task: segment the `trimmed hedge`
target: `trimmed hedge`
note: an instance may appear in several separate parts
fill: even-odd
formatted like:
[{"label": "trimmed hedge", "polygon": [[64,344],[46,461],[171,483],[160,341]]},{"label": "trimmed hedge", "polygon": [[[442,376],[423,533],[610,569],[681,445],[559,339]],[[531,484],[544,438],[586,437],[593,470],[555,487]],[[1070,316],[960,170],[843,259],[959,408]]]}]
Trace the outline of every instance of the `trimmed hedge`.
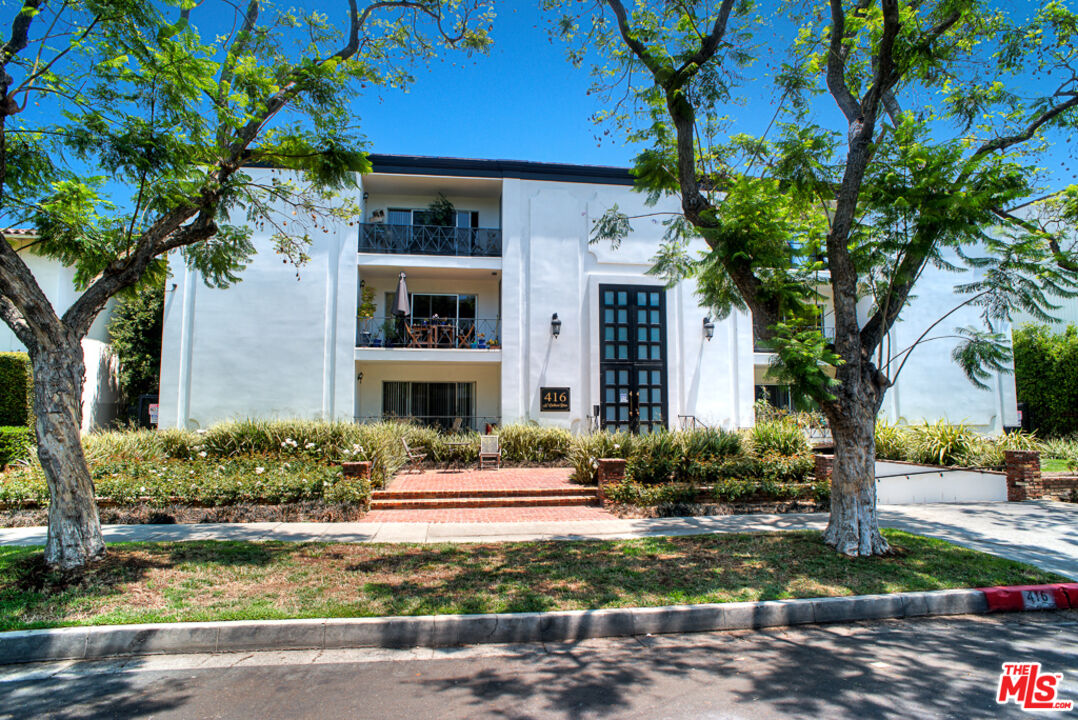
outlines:
[{"label": "trimmed hedge", "polygon": [[31,427],[33,423],[33,390],[32,369],[28,355],[24,352],[1,352],[0,357],[0,426],[14,426]]},{"label": "trimmed hedge", "polygon": [[1013,332],[1013,347],[1017,400],[1025,404],[1034,428],[1043,435],[1060,436],[1078,431],[1078,328],[1072,325],[1059,333],[1052,333],[1046,325],[1024,325]]},{"label": "trimmed hedge", "polygon": [[29,428],[21,427],[0,426],[0,470],[13,462],[28,458],[31,452],[34,438]]}]

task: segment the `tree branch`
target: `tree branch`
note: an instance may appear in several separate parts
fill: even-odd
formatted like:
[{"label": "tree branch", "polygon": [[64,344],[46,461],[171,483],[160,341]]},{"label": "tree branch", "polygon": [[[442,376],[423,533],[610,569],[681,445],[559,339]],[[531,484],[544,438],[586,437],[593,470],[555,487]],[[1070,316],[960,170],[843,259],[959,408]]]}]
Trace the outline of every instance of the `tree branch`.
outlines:
[{"label": "tree branch", "polygon": [[[830,0],[832,25],[827,64],[826,83],[829,91],[850,123],[854,122],[861,113],[860,105],[845,81],[845,63],[847,55],[844,45],[847,39],[845,35],[845,13],[842,7],[842,0]],[[865,1],[862,7],[868,7]]]},{"label": "tree branch", "polygon": [[[38,9],[44,0],[25,0],[21,11],[17,13],[12,24],[11,37],[0,48],[0,67],[4,67],[20,52],[27,46],[29,29]],[[6,77],[7,82],[4,87],[10,84],[10,79]]]},{"label": "tree branch", "polygon": [[972,161],[991,152],[1006,149],[1014,145],[1030,140],[1038,129],[1055,118],[1071,109],[1078,107],[1078,95],[1067,101],[1054,106],[1034,118],[1021,132],[1007,136],[992,139],[981,145],[971,158]]},{"label": "tree branch", "polygon": [[1027,219],[1021,218],[1006,210],[995,208],[992,212],[1001,219],[1010,221],[1030,232],[1043,238],[1048,243],[1049,249],[1057,266],[1071,273],[1078,273],[1078,261],[1076,261],[1062,249],[1057,236]]}]

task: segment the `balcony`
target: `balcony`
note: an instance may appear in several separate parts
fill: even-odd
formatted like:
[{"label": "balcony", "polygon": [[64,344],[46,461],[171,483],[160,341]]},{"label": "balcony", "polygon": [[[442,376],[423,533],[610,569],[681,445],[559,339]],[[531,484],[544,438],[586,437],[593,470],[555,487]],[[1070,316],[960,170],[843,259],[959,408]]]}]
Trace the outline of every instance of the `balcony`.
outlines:
[{"label": "balcony", "polygon": [[357,348],[397,348],[434,350],[443,349],[466,350],[498,350],[500,346],[500,319],[442,318],[436,317],[382,317],[357,319]]},{"label": "balcony", "polygon": [[502,252],[502,234],[500,229],[486,228],[466,228],[439,226],[375,223],[361,223],[359,227],[358,251],[362,253],[405,254],[468,257],[500,257]]}]

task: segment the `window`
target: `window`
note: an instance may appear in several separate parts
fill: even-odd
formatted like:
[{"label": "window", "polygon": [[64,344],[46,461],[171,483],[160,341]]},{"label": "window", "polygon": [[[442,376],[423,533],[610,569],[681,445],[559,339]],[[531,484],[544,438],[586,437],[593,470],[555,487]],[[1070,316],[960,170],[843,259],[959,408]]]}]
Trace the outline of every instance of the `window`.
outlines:
[{"label": "window", "polygon": [[766,402],[776,408],[788,410],[793,410],[793,405],[789,386],[783,385],[755,385],[755,402]]},{"label": "window", "polygon": [[755,402],[765,401],[773,407],[791,412],[812,411],[819,409],[817,405],[810,397],[794,392],[789,385],[755,385]]},{"label": "window", "polygon": [[[436,315],[440,318],[448,320],[476,320],[477,295],[438,294],[430,293],[410,293],[410,299],[411,317],[415,319],[429,319]],[[385,295],[386,301],[387,315],[391,311],[394,300],[394,293],[388,291]]]},{"label": "window", "polygon": [[384,381],[383,386],[383,416],[389,418],[411,418],[428,425],[448,428],[458,424],[455,419],[460,418],[465,426],[473,428],[475,411],[475,382],[416,382]]},{"label": "window", "polygon": [[[428,211],[424,209],[388,208],[388,220],[390,224],[425,226],[429,225],[427,219]],[[479,215],[478,211],[457,210],[455,227],[460,228],[479,228]]]}]

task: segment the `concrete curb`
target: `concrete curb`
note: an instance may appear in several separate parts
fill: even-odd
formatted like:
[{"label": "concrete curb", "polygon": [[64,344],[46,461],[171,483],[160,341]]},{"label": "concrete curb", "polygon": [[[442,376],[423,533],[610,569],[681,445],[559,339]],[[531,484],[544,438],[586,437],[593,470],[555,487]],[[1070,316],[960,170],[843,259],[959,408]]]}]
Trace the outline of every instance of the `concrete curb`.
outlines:
[{"label": "concrete curb", "polygon": [[154,654],[349,648],[391,648],[436,647],[490,643],[570,642],[593,638],[746,629],[891,618],[987,613],[989,609],[983,590],[964,589],[831,598],[529,613],[368,618],[144,624],[0,632],[0,664]]}]

